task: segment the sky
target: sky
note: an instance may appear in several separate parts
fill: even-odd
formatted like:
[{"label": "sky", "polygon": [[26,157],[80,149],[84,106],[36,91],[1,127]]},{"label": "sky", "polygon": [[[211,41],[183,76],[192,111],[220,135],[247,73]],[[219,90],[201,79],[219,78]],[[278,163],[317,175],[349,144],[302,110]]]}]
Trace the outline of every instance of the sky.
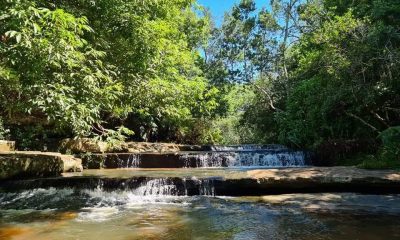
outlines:
[{"label": "sky", "polygon": [[[232,8],[234,4],[239,2],[241,0],[197,0],[199,1],[197,2],[206,7],[209,7],[212,13],[214,19],[217,25],[220,25],[223,19],[224,13]],[[266,0],[256,0],[256,7],[259,8],[266,5],[270,1]]]}]

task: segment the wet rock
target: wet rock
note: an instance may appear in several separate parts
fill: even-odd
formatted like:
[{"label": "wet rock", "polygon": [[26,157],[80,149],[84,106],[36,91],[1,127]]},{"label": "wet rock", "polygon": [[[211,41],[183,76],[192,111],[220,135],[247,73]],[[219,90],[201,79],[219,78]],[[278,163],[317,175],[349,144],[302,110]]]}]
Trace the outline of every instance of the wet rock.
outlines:
[{"label": "wet rock", "polygon": [[69,155],[62,155],[58,153],[32,152],[0,152],[0,179],[28,178],[35,177],[41,177],[60,176],[62,172],[77,172],[82,171],[82,167],[81,160]]},{"label": "wet rock", "polygon": [[85,169],[101,169],[105,168],[109,169],[122,168],[181,168],[189,166],[187,161],[185,162],[180,158],[181,154],[177,153],[142,153],[138,154],[126,153],[107,153],[105,154],[88,154],[81,156],[83,165]]}]

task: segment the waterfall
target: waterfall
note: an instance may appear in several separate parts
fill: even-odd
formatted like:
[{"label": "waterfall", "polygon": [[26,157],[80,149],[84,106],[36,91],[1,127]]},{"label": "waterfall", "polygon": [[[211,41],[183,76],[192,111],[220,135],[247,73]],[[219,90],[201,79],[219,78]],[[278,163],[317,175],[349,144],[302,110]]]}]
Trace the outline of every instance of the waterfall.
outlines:
[{"label": "waterfall", "polygon": [[129,156],[127,163],[127,168],[138,168],[140,163],[140,156],[135,154],[133,154]]},{"label": "waterfall", "polygon": [[213,179],[191,179],[191,185],[186,185],[186,179],[183,179],[183,182],[175,183],[173,179],[165,178],[161,178],[157,179],[153,179],[144,181],[140,186],[132,191],[132,194],[136,196],[151,197],[161,198],[164,196],[189,196],[189,187],[191,191],[195,190],[197,195],[210,196],[215,196],[216,194]]},{"label": "waterfall", "polygon": [[141,159],[140,160],[140,155],[136,154],[130,154],[127,159],[121,159],[117,154],[117,164],[118,168],[139,168]]},{"label": "waterfall", "polygon": [[[306,165],[306,153],[302,151],[291,151],[285,148],[267,149],[262,149],[258,146],[260,149],[252,150],[243,146],[242,150],[234,150],[236,151],[228,150],[232,147],[226,147],[223,151],[201,152],[191,152],[180,155],[180,159],[185,162],[185,167],[205,167],[203,168],[212,167],[302,167]],[[240,149],[239,145],[236,149]]]},{"label": "waterfall", "polygon": [[188,153],[182,154],[179,158],[185,163],[185,167],[187,168],[191,167],[193,162],[195,162],[194,167],[200,168],[202,167],[204,168],[209,167],[225,167],[230,165],[234,162],[237,157],[238,156],[234,153],[230,152],[201,152],[197,153]]},{"label": "waterfall", "polygon": [[171,153],[111,153],[105,155],[105,168],[219,168],[226,167],[251,168],[260,167],[264,168],[281,167],[303,167],[307,165],[309,156],[306,152],[300,151],[293,151],[284,146],[278,145],[234,145],[230,146],[209,146],[209,151],[183,151]]},{"label": "waterfall", "polygon": [[[144,201],[142,200],[150,201],[159,200],[167,197],[190,196],[196,195],[209,196],[216,196],[215,185],[215,181],[213,178],[199,179],[192,177],[190,178],[147,178],[143,179],[139,182],[132,185],[128,182],[121,184],[125,186],[117,195],[126,196],[132,201]],[[110,200],[115,197],[115,191],[108,192],[101,180],[93,190],[83,190],[93,197],[100,198],[103,196],[108,196],[111,194]]]},{"label": "waterfall", "polygon": [[143,183],[143,184],[133,191],[134,196],[135,195],[144,196],[175,196],[179,195],[179,192],[177,187],[171,180],[167,179],[153,179]]},{"label": "waterfall", "polygon": [[216,196],[214,184],[214,181],[211,179],[205,179],[201,181],[200,182],[199,191],[199,195],[208,196]]},{"label": "waterfall", "polygon": [[245,167],[259,166],[268,167],[300,167],[305,165],[305,153],[300,151],[292,152],[271,153],[267,152],[245,153],[237,153],[237,158],[238,160],[234,162],[232,166]]}]

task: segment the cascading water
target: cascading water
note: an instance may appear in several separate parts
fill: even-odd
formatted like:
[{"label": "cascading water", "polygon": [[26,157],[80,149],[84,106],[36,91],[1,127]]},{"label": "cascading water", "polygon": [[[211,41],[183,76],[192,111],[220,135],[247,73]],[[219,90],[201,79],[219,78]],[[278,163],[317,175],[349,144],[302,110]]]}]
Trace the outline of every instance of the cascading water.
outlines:
[{"label": "cascading water", "polygon": [[186,168],[192,167],[194,161],[195,165],[194,167],[199,168],[204,167],[202,168],[211,167],[225,167],[229,166],[236,161],[237,155],[236,157],[236,153],[230,152],[203,152],[199,153],[187,153],[183,154],[179,157],[184,163]]},{"label": "cascading water", "polygon": [[135,194],[133,195],[144,196],[153,196],[157,197],[164,196],[175,196],[179,194],[179,192],[176,185],[171,180],[167,179],[153,179],[145,182],[131,193]]},{"label": "cascading water", "polygon": [[212,179],[208,179],[201,181],[199,191],[200,195],[207,196],[214,196],[216,195],[215,191],[214,182]]},{"label": "cascading water", "polygon": [[127,159],[122,159],[118,157],[118,158],[117,162],[118,168],[139,168],[140,164],[140,155],[136,154],[130,154]]},{"label": "cascading water", "polygon": [[307,165],[308,153],[301,151],[293,151],[284,146],[278,145],[236,145],[232,146],[209,146],[205,147],[206,150],[157,153],[142,153],[132,154],[124,153],[118,154],[118,153],[107,155],[105,164],[105,168],[223,168],[221,167],[255,168],[259,167],[264,168],[295,167],[303,167]]},{"label": "cascading water", "polygon": [[[186,179],[183,179],[182,184],[178,183],[175,183],[173,179],[165,178],[160,178],[158,179],[153,179],[147,180],[141,184],[138,188],[134,189],[131,193],[135,196],[155,198],[159,198],[175,196],[188,196],[189,187],[186,184]],[[215,190],[214,183],[213,179],[201,179],[203,180],[195,179],[191,179],[191,182],[195,184],[196,191],[198,195],[207,196],[215,196]]]},{"label": "cascading water", "polygon": [[268,145],[264,146],[260,145],[240,145],[238,146],[214,146],[212,152],[189,152],[181,155],[180,159],[185,162],[186,167],[212,167],[303,167],[306,165],[307,155],[304,151],[292,151],[283,146],[277,145]]},{"label": "cascading water", "polygon": [[[120,186],[124,186],[118,191],[124,196],[129,195],[129,199],[142,201],[144,200],[152,202],[154,200],[160,200],[171,197],[180,197],[196,195],[209,196],[215,196],[216,194],[213,178],[209,178],[199,179],[195,177],[181,178],[170,178],[166,177],[164,178],[142,178],[139,180],[132,182],[127,181],[120,184]],[[90,188],[86,191],[90,196],[97,197],[105,196],[110,191],[105,187],[106,183],[99,181],[94,188]],[[115,188],[111,192],[118,188],[114,186]]]}]

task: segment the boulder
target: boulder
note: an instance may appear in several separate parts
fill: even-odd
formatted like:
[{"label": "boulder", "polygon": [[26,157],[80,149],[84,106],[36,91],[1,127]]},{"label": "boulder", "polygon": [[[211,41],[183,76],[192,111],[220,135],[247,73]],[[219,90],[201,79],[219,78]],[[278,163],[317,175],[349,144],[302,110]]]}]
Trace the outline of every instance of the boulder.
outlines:
[{"label": "boulder", "polygon": [[107,157],[107,155],[105,154],[84,154],[81,156],[82,162],[82,164],[85,169],[100,169],[104,168],[104,163]]},{"label": "boulder", "polygon": [[10,151],[14,151],[15,149],[15,142],[13,141],[0,140],[0,152]]},{"label": "boulder", "polygon": [[78,172],[82,170],[81,160],[69,155],[64,155],[57,153],[33,152],[0,152],[0,179],[32,178],[33,177],[47,177],[60,176],[64,172]]},{"label": "boulder", "polygon": [[65,153],[99,153],[106,152],[108,149],[107,143],[100,141],[96,141],[92,139],[88,138],[80,138],[76,139],[68,138],[69,139],[65,139],[60,142],[59,151]]}]

